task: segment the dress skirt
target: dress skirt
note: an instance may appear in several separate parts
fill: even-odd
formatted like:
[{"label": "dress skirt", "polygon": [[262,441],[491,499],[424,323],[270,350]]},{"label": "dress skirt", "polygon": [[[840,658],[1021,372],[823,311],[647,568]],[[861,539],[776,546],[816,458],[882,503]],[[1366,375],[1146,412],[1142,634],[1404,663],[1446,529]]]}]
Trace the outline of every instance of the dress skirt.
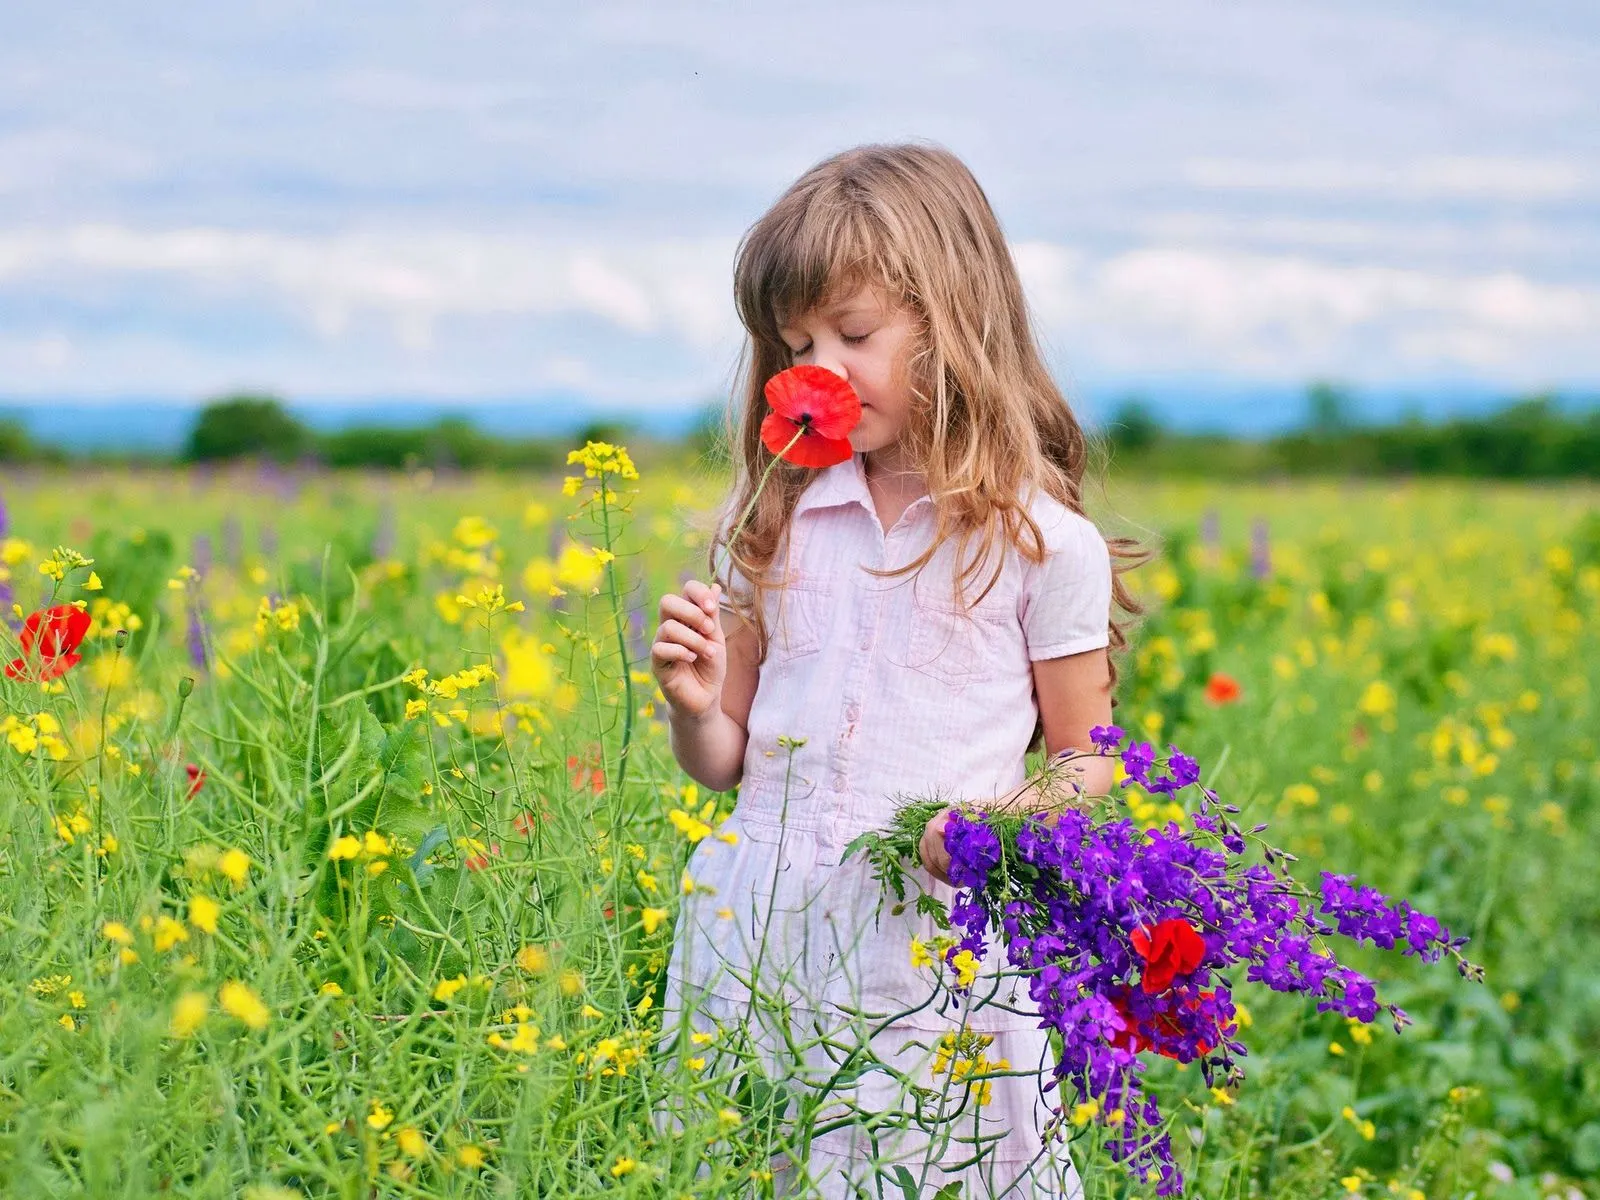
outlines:
[{"label": "dress skirt", "polygon": [[[1059,1089],[1044,1090],[1053,1060],[1049,1039],[1020,979],[997,970],[1004,952],[992,945],[969,995],[951,993],[948,974],[912,950],[914,940],[929,948],[942,931],[912,905],[894,905],[861,856],[840,860],[838,838],[796,820],[776,827],[743,803],[719,832],[735,834],[734,845],[707,837],[688,863],[693,886],[680,912],[664,1003],[661,1045],[717,1073],[720,1054],[759,1063],[769,1082],[816,1097],[821,1107],[803,1130],[792,1126],[793,1106],[771,1166],[777,1195],[833,1198],[904,1197],[907,1172],[919,1198],[959,1180],[961,1200],[1082,1200],[1082,1186],[1063,1140],[1047,1136],[1058,1122]],[[947,905],[951,891],[924,875],[923,883]]]}]

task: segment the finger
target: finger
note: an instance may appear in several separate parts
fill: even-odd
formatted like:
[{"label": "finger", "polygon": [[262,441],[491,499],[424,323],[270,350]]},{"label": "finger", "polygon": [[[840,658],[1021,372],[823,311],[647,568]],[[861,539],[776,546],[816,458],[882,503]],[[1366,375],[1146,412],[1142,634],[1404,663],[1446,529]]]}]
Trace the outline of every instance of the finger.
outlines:
[{"label": "finger", "polygon": [[716,647],[708,638],[677,619],[669,619],[662,623],[657,635],[658,640],[682,643],[697,654],[705,654],[715,657]]},{"label": "finger", "polygon": [[652,657],[657,661],[663,664],[668,664],[675,661],[693,662],[697,660],[698,655],[686,646],[673,642],[658,641],[653,643],[651,649]]},{"label": "finger", "polygon": [[660,605],[660,615],[663,620],[674,619],[708,637],[714,636],[717,624],[715,617],[707,615],[704,611],[685,597],[669,593],[662,597]]},{"label": "finger", "polygon": [[[703,610],[714,611],[715,604],[712,587],[706,583],[697,579],[689,579],[684,582],[681,589],[682,594],[696,606]],[[708,600],[711,604],[708,610]]]},{"label": "finger", "polygon": [[721,593],[720,584],[715,583],[707,584],[697,580],[690,580],[685,582],[682,593],[702,610],[711,615],[715,616],[720,601]]}]

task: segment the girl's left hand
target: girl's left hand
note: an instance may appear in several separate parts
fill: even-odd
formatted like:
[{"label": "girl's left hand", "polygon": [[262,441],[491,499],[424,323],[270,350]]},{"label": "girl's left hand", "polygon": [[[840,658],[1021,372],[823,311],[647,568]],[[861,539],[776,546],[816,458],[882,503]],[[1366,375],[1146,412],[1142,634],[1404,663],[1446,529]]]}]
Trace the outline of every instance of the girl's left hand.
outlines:
[{"label": "girl's left hand", "polygon": [[949,886],[950,882],[947,872],[951,861],[945,841],[945,829],[951,812],[947,809],[937,814],[928,821],[919,844],[919,854],[922,865],[935,879]]}]

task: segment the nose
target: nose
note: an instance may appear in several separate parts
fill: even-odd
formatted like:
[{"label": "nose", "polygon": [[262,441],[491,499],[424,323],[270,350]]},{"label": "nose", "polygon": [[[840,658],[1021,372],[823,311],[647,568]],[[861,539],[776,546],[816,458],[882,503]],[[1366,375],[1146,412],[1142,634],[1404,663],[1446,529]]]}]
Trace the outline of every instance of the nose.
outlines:
[{"label": "nose", "polygon": [[812,360],[813,364],[825,368],[849,383],[847,371],[838,357],[825,353],[820,353]]}]

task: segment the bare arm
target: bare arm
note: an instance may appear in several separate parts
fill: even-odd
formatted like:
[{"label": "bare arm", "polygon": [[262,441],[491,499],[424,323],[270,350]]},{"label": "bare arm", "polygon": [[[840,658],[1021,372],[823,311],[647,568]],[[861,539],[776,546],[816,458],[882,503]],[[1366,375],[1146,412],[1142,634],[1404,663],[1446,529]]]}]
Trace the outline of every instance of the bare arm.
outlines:
[{"label": "bare arm", "polygon": [[748,737],[747,724],[759,677],[754,630],[739,617],[725,610],[717,615],[718,590],[692,579],[685,584],[683,595],[666,594],[661,601],[662,624],[652,651],[653,664],[667,704],[672,752],[685,773],[712,791],[731,791],[741,780]]}]

